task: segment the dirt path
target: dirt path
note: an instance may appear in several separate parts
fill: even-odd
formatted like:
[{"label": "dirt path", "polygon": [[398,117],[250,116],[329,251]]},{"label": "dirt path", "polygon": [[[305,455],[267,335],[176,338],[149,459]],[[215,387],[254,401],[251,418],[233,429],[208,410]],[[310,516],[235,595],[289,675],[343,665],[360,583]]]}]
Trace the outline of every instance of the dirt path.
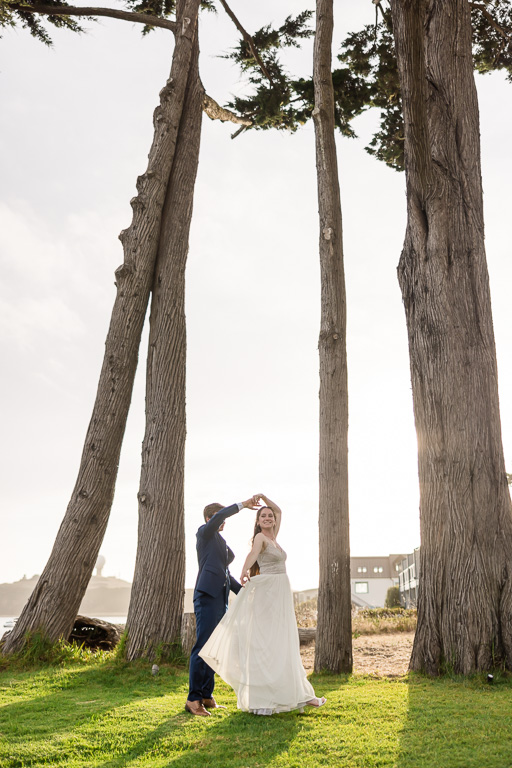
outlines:
[{"label": "dirt path", "polygon": [[[354,672],[360,674],[370,674],[382,677],[395,677],[404,675],[407,671],[415,632],[404,632],[404,633],[361,636],[353,640],[353,660]],[[313,671],[315,642],[305,646],[301,646],[301,654],[304,667],[308,673]]]}]

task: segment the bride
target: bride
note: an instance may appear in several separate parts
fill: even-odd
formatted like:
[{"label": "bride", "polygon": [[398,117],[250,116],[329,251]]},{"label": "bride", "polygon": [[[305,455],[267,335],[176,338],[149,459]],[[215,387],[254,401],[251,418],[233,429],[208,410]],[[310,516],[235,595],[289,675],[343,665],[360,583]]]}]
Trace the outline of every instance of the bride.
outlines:
[{"label": "bride", "polygon": [[242,569],[241,582],[244,587],[239,593],[223,618],[199,653],[206,663],[213,669],[237,692],[238,709],[260,715],[270,715],[302,708],[306,705],[320,707],[326,702],[325,698],[317,698],[301,663],[298,634],[291,590],[285,567],[286,554],[277,542],[281,519],[281,509],[262,493],[256,496],[266,504],[257,511],[252,547]]}]

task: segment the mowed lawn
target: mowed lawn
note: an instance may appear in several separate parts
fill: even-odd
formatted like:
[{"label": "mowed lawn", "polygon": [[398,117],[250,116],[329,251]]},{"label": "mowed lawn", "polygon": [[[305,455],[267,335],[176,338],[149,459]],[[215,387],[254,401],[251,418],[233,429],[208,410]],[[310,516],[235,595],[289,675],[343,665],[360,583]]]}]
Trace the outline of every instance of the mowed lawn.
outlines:
[{"label": "mowed lawn", "polygon": [[152,677],[150,664],[128,664],[108,658],[21,670],[14,667],[0,671],[0,764],[2,768],[50,766],[57,768],[119,768],[123,767],[224,768],[301,767],[368,768],[390,766],[401,768],[510,768],[512,764],[512,680],[504,677],[488,686],[484,676],[467,679],[426,679],[418,676],[396,679],[378,679],[370,677],[316,675],[311,678],[316,691],[329,699],[322,709],[307,708],[304,714],[290,713],[267,718],[237,712],[235,694],[219,680],[216,691],[217,698],[229,708],[215,711],[210,718],[195,718],[183,711],[187,688],[187,670],[162,666],[158,676]]}]

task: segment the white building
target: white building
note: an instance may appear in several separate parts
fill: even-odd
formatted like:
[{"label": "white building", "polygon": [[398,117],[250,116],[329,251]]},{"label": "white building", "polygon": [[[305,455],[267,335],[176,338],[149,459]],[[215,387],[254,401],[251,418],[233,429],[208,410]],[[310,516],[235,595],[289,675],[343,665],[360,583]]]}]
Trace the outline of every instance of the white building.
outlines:
[{"label": "white building", "polygon": [[351,582],[352,602],[362,607],[384,607],[388,588],[398,586],[399,580],[398,574],[404,555],[400,554],[391,554],[386,556],[351,557]]},{"label": "white building", "polygon": [[[392,554],[387,556],[368,557],[351,557],[350,561],[351,569],[351,593],[352,603],[360,607],[384,607],[388,589],[399,584],[399,571],[402,561],[408,556],[401,554]],[[301,602],[317,597],[318,588],[294,593],[296,602]]]},{"label": "white building", "polygon": [[419,576],[420,548],[418,547],[412,553],[405,556],[402,562],[399,575],[399,585],[401,602],[404,607],[409,608],[413,608],[417,607],[418,589]]}]

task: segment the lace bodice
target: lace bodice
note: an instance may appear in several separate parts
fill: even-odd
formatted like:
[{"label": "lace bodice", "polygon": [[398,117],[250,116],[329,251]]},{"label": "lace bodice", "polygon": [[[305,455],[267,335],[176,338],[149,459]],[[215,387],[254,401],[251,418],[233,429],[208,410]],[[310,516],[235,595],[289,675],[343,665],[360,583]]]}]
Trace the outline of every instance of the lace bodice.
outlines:
[{"label": "lace bodice", "polygon": [[281,574],[286,573],[286,568],[285,563],[287,556],[285,552],[274,544],[272,541],[268,541],[263,551],[258,556],[258,562],[261,574]]}]

